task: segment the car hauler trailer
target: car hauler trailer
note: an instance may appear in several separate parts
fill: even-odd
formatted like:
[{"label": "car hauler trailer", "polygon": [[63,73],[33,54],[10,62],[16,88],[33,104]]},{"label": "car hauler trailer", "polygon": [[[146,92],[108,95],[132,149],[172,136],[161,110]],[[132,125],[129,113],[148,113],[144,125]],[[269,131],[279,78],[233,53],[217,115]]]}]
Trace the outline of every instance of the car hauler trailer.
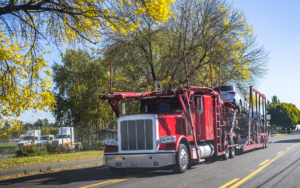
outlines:
[{"label": "car hauler trailer", "polygon": [[[226,161],[229,157],[233,158],[237,149],[244,151],[255,148],[264,147],[269,140],[270,135],[267,131],[265,117],[263,120],[259,117],[248,116],[248,124],[246,123],[247,117],[238,113],[237,107],[228,102],[221,101],[219,92],[213,91],[213,89],[206,87],[189,86],[187,77],[187,87],[165,91],[139,92],[116,92],[109,94],[101,95],[100,98],[108,101],[118,118],[118,138],[106,140],[106,146],[104,152],[104,165],[109,166],[113,173],[121,173],[125,172],[127,168],[153,168],[173,165],[173,172],[181,173],[185,172],[192,163],[197,163],[214,156],[222,157]],[[125,107],[121,104],[121,100],[132,100],[139,101],[139,106],[135,114],[121,116],[119,107]],[[266,98],[251,86],[251,91],[258,93],[264,99]],[[246,136],[243,129],[249,130]],[[241,134],[237,134],[235,130],[240,130]],[[237,121],[243,123],[237,125]],[[249,99],[252,100],[252,94]],[[254,104],[250,102],[250,106]]]}]

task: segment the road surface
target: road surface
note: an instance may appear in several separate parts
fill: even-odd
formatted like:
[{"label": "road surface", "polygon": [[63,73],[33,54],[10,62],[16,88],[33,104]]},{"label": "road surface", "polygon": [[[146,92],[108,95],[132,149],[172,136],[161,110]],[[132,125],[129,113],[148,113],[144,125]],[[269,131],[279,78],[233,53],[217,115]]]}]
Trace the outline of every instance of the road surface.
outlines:
[{"label": "road surface", "polygon": [[158,169],[150,170],[140,169],[130,170],[124,175],[113,175],[107,167],[100,166],[59,172],[43,174],[0,181],[0,187],[13,188],[26,187],[35,188],[40,187],[44,188],[51,187],[59,188],[70,187],[82,187],[86,188],[103,187],[119,187],[126,188],[139,187],[146,188],[161,187],[163,188],[170,187],[174,188],[179,187],[210,187],[214,188],[219,187],[273,187],[289,187],[300,187],[299,177],[300,171],[300,134],[294,135],[271,137],[272,144],[268,145],[268,149],[258,149],[244,153],[226,161],[218,160],[211,160],[194,166],[184,174],[174,174],[171,170],[165,169]]}]

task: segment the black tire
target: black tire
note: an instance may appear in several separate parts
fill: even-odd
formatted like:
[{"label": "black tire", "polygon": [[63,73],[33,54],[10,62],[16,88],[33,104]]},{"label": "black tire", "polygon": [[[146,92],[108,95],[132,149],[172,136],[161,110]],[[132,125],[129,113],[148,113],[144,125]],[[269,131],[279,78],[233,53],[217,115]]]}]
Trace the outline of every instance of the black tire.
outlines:
[{"label": "black tire", "polygon": [[123,174],[128,170],[125,168],[118,168],[110,167],[110,170],[115,174]]},{"label": "black tire", "polygon": [[230,151],[229,153],[229,148],[226,148],[225,153],[223,156],[223,160],[228,160],[230,153],[229,155]]},{"label": "black tire", "polygon": [[176,163],[173,167],[173,172],[176,173],[184,173],[187,169],[189,165],[190,162],[189,157],[188,151],[186,146],[183,144],[179,144],[177,155]]},{"label": "black tire", "polygon": [[64,152],[68,152],[69,150],[69,146],[66,144],[64,147]]},{"label": "black tire", "polygon": [[236,152],[236,148],[235,147],[231,147],[230,149],[229,156],[230,158],[234,158]]}]

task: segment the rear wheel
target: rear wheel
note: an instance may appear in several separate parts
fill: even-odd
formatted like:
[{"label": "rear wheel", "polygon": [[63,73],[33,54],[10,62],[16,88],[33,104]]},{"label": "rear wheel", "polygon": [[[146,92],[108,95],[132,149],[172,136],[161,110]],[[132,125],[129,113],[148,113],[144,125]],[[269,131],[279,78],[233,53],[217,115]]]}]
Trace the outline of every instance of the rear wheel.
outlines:
[{"label": "rear wheel", "polygon": [[176,163],[173,168],[173,172],[176,173],[184,173],[187,169],[189,165],[189,156],[186,146],[183,144],[179,144],[179,146],[178,150]]},{"label": "rear wheel", "polygon": [[64,147],[64,152],[68,152],[69,150],[69,146],[66,144]]},{"label": "rear wheel", "polygon": [[228,157],[233,158],[234,158],[236,151],[235,147],[231,147],[230,150],[230,154],[229,152],[230,156]]},{"label": "rear wheel", "polygon": [[223,156],[223,160],[228,160],[229,156],[229,148],[226,148],[225,153]]},{"label": "rear wheel", "polygon": [[110,170],[115,174],[124,174],[125,173],[127,169],[125,168],[118,168],[110,167]]}]

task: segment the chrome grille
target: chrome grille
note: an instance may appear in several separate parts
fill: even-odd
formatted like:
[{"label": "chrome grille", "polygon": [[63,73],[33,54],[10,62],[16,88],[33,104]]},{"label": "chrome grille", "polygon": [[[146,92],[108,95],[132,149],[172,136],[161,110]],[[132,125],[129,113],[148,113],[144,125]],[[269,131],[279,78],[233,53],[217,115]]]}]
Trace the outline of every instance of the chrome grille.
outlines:
[{"label": "chrome grille", "polygon": [[151,119],[147,119],[145,120],[132,120],[122,121],[120,122],[121,150],[152,150],[153,148],[153,123]]}]

